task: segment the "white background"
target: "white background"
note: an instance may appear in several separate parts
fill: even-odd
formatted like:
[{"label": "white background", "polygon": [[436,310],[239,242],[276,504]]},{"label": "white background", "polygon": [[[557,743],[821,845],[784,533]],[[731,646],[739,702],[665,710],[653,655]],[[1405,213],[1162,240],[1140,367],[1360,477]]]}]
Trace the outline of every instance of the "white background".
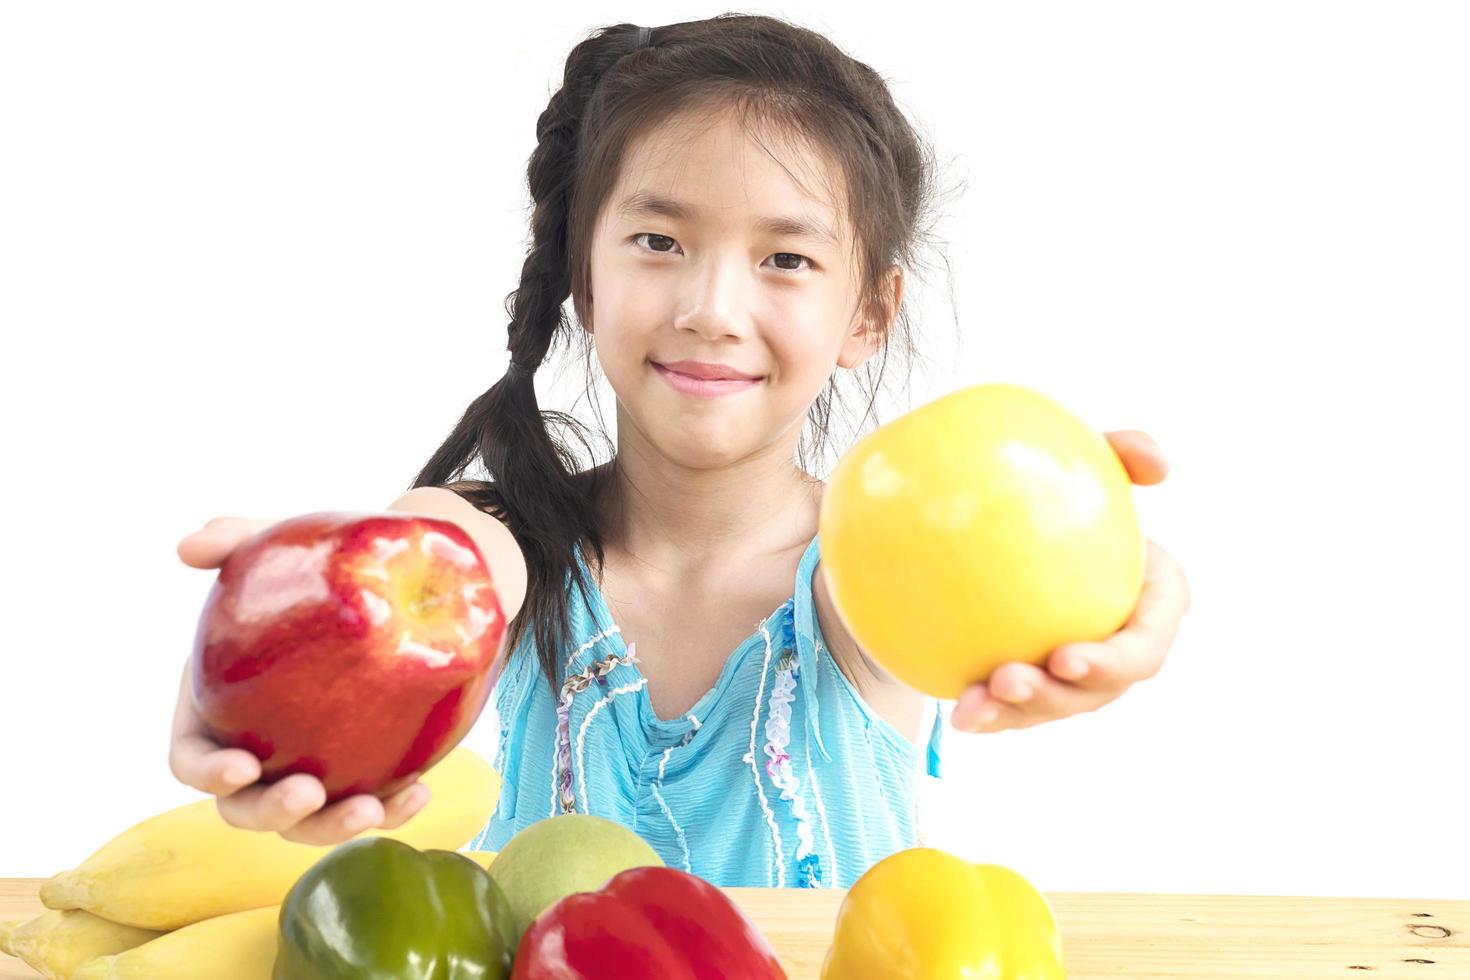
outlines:
[{"label": "white background", "polygon": [[[1100,431],[1138,427],[1156,436],[1174,467],[1165,484],[1134,490],[1148,533],[1184,566],[1195,600],[1163,671],[1099,712],[1019,732],[977,736],[948,731],[933,844],[1015,868],[1045,890],[1470,898],[1465,802],[1467,728],[1465,336],[1470,324],[1470,18],[1461,4],[1271,2],[985,5],[960,24],[943,7],[847,9],[795,3],[768,11],[821,31],[887,78],[902,109],[936,145],[946,182],[964,181],[940,228],[953,275],[909,282],[913,316],[936,370],[915,377],[910,405],[982,380],[1028,384],[1064,403]],[[516,287],[528,234],[524,172],[536,125],[571,47],[598,26],[623,21],[659,25],[725,10],[666,4],[536,4],[531,15],[482,3],[31,3],[0,5],[0,326],[3,330],[3,673],[0,677],[0,876],[50,876],[142,818],[200,797],[171,778],[165,752],[177,681],[212,574],[185,567],[175,544],[215,514],[285,517],[318,509],[381,509],[402,492],[468,403],[504,371],[505,295]],[[572,407],[576,368],[538,377],[544,407]],[[468,744],[492,753],[492,726],[478,725]]]}]

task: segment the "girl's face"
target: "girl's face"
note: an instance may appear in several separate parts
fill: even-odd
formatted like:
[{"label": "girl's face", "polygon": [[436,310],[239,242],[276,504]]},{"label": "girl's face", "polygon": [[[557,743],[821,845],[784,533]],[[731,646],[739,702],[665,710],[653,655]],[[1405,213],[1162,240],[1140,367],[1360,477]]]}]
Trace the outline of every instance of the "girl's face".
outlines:
[{"label": "girl's face", "polygon": [[[808,410],[836,366],[856,367],[877,349],[878,330],[865,330],[856,313],[858,278],[849,257],[852,235],[832,201],[808,197],[763,147],[745,137],[732,116],[688,124],[675,121],[630,146],[627,160],[599,219],[591,250],[592,333],[599,361],[617,396],[619,448],[635,438],[678,465],[701,470],[721,466],[764,452],[791,460]],[[719,365],[757,380],[723,386],[727,392],[713,396],[695,393],[660,367],[683,361]],[[801,148],[769,145],[815,194],[825,191],[823,163]]]}]

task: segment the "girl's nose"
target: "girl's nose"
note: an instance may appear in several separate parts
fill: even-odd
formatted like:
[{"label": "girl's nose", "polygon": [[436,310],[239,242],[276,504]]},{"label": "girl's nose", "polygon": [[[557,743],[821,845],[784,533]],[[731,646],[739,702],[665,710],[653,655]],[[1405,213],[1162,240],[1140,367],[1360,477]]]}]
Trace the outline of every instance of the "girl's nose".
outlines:
[{"label": "girl's nose", "polygon": [[675,316],[675,329],[692,331],[707,339],[748,336],[750,329],[747,303],[750,273],[736,258],[710,261],[690,273],[680,312]]}]

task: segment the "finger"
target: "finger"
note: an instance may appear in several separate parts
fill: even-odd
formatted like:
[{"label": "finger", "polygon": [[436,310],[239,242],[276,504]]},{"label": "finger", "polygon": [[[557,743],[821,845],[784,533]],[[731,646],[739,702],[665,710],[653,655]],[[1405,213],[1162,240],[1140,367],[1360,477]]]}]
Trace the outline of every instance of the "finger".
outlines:
[{"label": "finger", "polygon": [[190,686],[191,661],[186,660],[181,676],[178,701],[170,735],[169,766],[174,776],[186,785],[216,796],[228,795],[259,780],[261,764],[254,754],[243,748],[224,748],[205,731],[194,708]]},{"label": "finger", "polygon": [[276,522],[266,519],[235,517],[216,517],[206,523],[205,527],[188,535],[179,542],[176,548],[178,556],[188,565],[198,568],[218,568],[232,551],[256,532]]},{"label": "finger", "polygon": [[1055,676],[1073,684],[1095,690],[1114,688],[1154,676],[1161,666],[1190,602],[1187,583],[1177,563],[1153,541],[1149,539],[1147,563],[1139,599],[1125,626],[1104,641],[1066,644],[1051,653],[1047,662],[1049,671]]},{"label": "finger", "polygon": [[1145,432],[1134,430],[1121,430],[1104,434],[1114,448],[1133,482],[1139,485],[1153,485],[1162,482],[1168,474],[1169,464],[1157,442]]},{"label": "finger", "polygon": [[236,748],[222,748],[205,734],[185,733],[173,739],[170,755],[170,768],[175,778],[186,785],[212,795],[228,796],[257,781],[260,776],[260,761],[248,750]]},{"label": "finger", "polygon": [[380,826],[387,830],[397,829],[426,806],[432,796],[428,786],[421,782],[415,782],[387,799],[384,804],[385,816]]},{"label": "finger", "polygon": [[1002,720],[1009,719],[1009,727],[1020,727],[1093,710],[1107,699],[1100,699],[1100,693],[1108,693],[1112,689],[1094,690],[1056,679],[1037,666],[1027,663],[1016,662],[1004,664],[993,673],[988,683],[991,695],[1010,709],[1009,714],[1002,712]]},{"label": "finger", "polygon": [[1150,538],[1147,542],[1148,550],[1145,572],[1145,580],[1151,582],[1170,599],[1169,605],[1175,609],[1179,618],[1188,610],[1191,600],[1189,585],[1182,568],[1174,558]]},{"label": "finger", "polygon": [[380,825],[385,817],[383,801],[371,794],[357,794],[330,805],[279,832],[282,837],[293,842],[319,846],[339,844],[354,837],[366,829]]},{"label": "finger", "polygon": [[1007,704],[986,692],[984,685],[975,685],[963,692],[951,716],[951,723],[956,729],[971,733],[997,733],[1008,729],[1023,728],[1047,719],[1028,715],[1025,709]]},{"label": "finger", "polygon": [[1153,676],[1160,667],[1176,634],[1189,603],[1188,588],[1178,564],[1156,543],[1149,539],[1143,589],[1139,601],[1125,626],[1102,646],[1112,648],[1105,657],[1116,662],[1116,668],[1123,679],[1136,680]]},{"label": "finger", "polygon": [[965,689],[957,700],[950,717],[952,727],[964,732],[975,732],[999,730],[1001,726],[997,724],[1008,710],[1006,705],[990,694],[986,684],[975,684]]},{"label": "finger", "polygon": [[218,811],[228,824],[244,829],[263,831],[281,831],[294,826],[323,807],[326,793],[321,781],[308,774],[296,773],[285,777],[272,784],[256,783],[217,800]]},{"label": "finger", "polygon": [[1008,662],[995,669],[987,683],[989,695],[1002,702],[1019,705],[1032,703],[1038,694],[1049,684],[1056,687],[1056,681],[1048,678],[1043,670],[1029,663]]},{"label": "finger", "polygon": [[1067,644],[1054,650],[1048,657],[1047,669],[1055,677],[1067,683],[1083,687],[1093,688],[1107,684],[1110,671],[1116,671],[1116,663],[1111,659],[1105,646],[1099,643],[1078,642]]},{"label": "finger", "polygon": [[1064,645],[1053,652],[1048,662],[1051,673],[1074,690],[1092,692],[1120,692],[1147,675],[1145,666],[1149,658],[1141,653],[1137,642],[1124,637],[1120,632],[1104,643],[1076,643]]}]

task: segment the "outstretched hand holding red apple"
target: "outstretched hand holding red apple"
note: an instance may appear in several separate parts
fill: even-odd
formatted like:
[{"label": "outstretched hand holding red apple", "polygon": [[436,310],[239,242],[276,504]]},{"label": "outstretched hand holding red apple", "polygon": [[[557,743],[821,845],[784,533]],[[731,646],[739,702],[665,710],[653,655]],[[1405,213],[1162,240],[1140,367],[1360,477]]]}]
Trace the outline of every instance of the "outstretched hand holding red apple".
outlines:
[{"label": "outstretched hand holding red apple", "polygon": [[461,740],[482,709],[502,662],[505,626],[491,577],[472,541],[452,522],[408,515],[331,513],[277,521],[219,517],[178,544],[179,557],[192,567],[221,569],[201,617],[195,650],[182,677],[170,748],[170,768],[181,782],[217,796],[221,816],[233,826],[280,833],[287,840],[319,845],[340,843],[371,827],[397,828],[428,801],[428,788],[415,780]]},{"label": "outstretched hand holding red apple", "polygon": [[[313,845],[336,845],[369,828],[397,829],[429,801],[428,787],[417,781],[386,801],[372,794],[359,794],[326,807],[323,782],[306,773],[292,775],[272,784],[258,783],[262,765],[247,749],[222,747],[208,733],[194,706],[190,690],[190,662],[185,663],[173,722],[169,758],[171,772],[184,784],[218,797],[217,806],[222,818],[234,827],[276,833],[286,840]],[[227,516],[214,518],[179,542],[176,552],[184,563],[198,569],[218,569],[233,550],[258,531],[274,524],[274,520]]]}]

